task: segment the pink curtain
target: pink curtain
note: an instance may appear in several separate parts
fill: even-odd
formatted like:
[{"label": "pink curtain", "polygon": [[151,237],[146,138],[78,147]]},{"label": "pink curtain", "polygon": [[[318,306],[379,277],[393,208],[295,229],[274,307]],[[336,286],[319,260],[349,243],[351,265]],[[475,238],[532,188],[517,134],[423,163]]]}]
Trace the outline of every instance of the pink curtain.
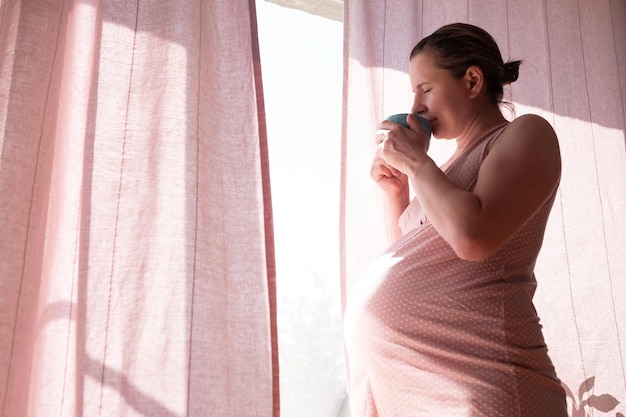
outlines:
[{"label": "pink curtain", "polygon": [[278,416],[273,237],[265,127],[254,0],[206,1],[73,0],[35,1],[3,0],[0,9],[0,415],[8,417],[43,416]]},{"label": "pink curtain", "polygon": [[[551,122],[560,137],[563,162],[563,177],[536,270],[538,285],[535,300],[550,351],[560,377],[569,390],[569,405],[572,416],[626,414],[626,252],[626,134],[626,2],[619,0],[534,0],[530,1],[476,0],[461,2],[450,0],[383,0],[370,3],[346,0],[344,17],[346,42],[345,55],[344,120],[342,158],[341,252],[344,302],[352,286],[367,266],[389,243],[381,218],[384,213],[381,196],[368,175],[374,152],[373,137],[378,121],[390,114],[409,110],[412,97],[407,73],[408,55],[415,43],[444,24],[460,21],[482,26],[497,39],[504,58],[523,59],[519,80],[506,91],[507,99],[514,102],[517,116],[526,113],[539,113]],[[449,146],[436,141],[431,147],[432,156],[441,162],[451,150]]]}]

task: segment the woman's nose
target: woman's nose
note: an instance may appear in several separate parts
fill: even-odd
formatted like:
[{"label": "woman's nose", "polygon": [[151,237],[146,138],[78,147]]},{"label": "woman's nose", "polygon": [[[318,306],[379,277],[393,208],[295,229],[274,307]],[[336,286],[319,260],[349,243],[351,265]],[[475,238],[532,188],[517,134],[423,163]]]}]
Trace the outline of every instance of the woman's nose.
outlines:
[{"label": "woman's nose", "polygon": [[425,112],[426,111],[426,107],[423,102],[422,98],[418,95],[420,94],[415,94],[414,97],[413,106],[412,104],[411,112],[414,114],[420,114]]}]

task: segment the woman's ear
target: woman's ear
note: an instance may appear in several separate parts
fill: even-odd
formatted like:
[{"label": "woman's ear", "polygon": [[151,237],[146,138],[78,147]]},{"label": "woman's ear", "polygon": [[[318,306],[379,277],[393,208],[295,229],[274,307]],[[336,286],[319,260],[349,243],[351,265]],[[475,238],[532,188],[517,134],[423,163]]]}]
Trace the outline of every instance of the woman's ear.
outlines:
[{"label": "woman's ear", "polygon": [[482,90],[484,86],[484,76],[481,68],[475,65],[469,67],[466,71],[464,78],[471,98],[477,97]]}]

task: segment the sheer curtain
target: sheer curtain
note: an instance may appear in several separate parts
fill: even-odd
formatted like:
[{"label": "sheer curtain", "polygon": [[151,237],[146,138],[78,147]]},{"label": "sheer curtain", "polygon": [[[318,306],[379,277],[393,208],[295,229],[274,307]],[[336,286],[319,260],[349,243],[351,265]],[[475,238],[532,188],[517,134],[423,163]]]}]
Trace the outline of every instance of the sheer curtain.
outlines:
[{"label": "sheer curtain", "polygon": [[[569,390],[569,405],[572,416],[626,414],[626,305],[623,301],[626,290],[626,233],[626,154],[625,145],[626,107],[626,2],[619,0],[537,0],[521,2],[498,0],[470,0],[466,2],[431,0],[385,0],[369,3],[345,0],[345,46],[344,118],[342,160],[341,248],[344,303],[352,286],[369,262],[388,245],[388,238],[380,220],[384,212],[381,196],[369,178],[369,168],[374,152],[373,138],[377,123],[387,115],[409,110],[412,96],[407,74],[408,54],[417,41],[443,25],[457,21],[473,23],[483,27],[495,37],[505,58],[523,59],[519,80],[506,91],[507,98],[515,104],[515,114],[538,113],[550,121],[559,135],[563,161],[563,176],[536,271],[538,284],[535,300],[550,351],[559,375]],[[452,149],[436,140],[431,146],[432,157],[441,162]]]},{"label": "sheer curtain", "polygon": [[99,0],[32,1],[5,0],[0,3],[0,414],[4,416],[278,416],[273,236],[265,129],[254,1]]}]

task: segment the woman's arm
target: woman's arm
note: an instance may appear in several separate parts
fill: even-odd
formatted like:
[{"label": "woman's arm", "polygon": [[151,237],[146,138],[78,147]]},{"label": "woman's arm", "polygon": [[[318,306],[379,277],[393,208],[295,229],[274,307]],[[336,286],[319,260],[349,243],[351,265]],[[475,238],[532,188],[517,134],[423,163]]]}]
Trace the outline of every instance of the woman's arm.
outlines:
[{"label": "woman's arm", "polygon": [[558,184],[561,170],[560,153],[557,138],[551,126],[539,116],[525,115],[511,122],[494,144],[480,168],[476,185],[471,192],[456,188],[430,158],[415,158],[406,162],[406,168],[422,208],[439,234],[450,244],[460,258],[468,260],[482,260],[494,253],[516,233],[548,199]]},{"label": "woman's arm", "polygon": [[401,215],[409,204],[409,185],[407,175],[403,174],[394,168],[388,165],[377,155],[372,165],[371,172],[371,177],[381,188],[385,192],[386,200],[386,205],[388,217],[387,222],[394,242],[401,237],[402,233],[399,227],[398,221]]}]

